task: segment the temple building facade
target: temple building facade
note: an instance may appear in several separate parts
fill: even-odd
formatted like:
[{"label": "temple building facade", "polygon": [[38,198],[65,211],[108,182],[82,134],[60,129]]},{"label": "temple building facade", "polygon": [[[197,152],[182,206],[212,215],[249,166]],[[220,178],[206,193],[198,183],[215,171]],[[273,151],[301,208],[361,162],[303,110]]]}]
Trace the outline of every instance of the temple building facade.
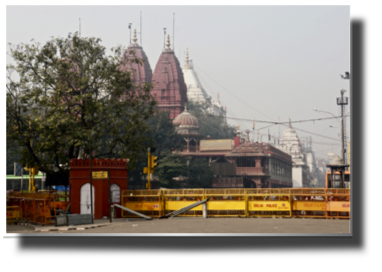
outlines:
[{"label": "temple building facade", "polygon": [[310,171],[306,161],[305,155],[300,145],[300,141],[296,132],[293,128],[290,121],[288,128],[284,131],[282,136],[280,140],[279,149],[284,152],[290,155],[292,159],[293,163],[292,175],[293,183],[293,187],[297,188],[300,187],[311,187],[310,180]]},{"label": "temple building facade", "polygon": [[170,118],[173,119],[181,113],[182,113],[187,102],[187,88],[184,81],[183,73],[180,67],[180,64],[173,51],[170,47],[170,39],[168,34],[167,39],[166,48],[162,52],[156,65],[152,78],[153,88],[152,93],[155,95],[158,102],[158,108],[162,111],[168,111],[170,114]]}]

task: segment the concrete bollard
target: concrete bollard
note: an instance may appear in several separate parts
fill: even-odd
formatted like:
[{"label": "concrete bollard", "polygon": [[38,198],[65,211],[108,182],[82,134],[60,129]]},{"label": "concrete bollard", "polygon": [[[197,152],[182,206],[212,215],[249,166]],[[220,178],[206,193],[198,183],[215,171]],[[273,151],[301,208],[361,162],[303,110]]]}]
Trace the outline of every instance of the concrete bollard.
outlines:
[{"label": "concrete bollard", "polygon": [[207,203],[203,203],[202,205],[203,209],[202,207],[203,213],[203,218],[207,218],[208,217],[207,212]]}]

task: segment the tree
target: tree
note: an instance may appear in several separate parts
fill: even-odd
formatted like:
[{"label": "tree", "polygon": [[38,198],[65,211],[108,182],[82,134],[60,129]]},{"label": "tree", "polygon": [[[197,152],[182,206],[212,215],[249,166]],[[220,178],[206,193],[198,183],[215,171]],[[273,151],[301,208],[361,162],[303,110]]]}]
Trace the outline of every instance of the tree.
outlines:
[{"label": "tree", "polygon": [[183,177],[188,175],[187,162],[190,158],[182,156],[178,153],[174,153],[165,157],[160,160],[158,165],[155,170],[154,175],[159,178],[159,186],[167,188],[175,188],[180,186],[179,182],[178,182],[173,179],[178,177],[183,176]]},{"label": "tree", "polygon": [[187,185],[187,187],[192,188],[210,188],[212,183],[213,176],[213,172],[210,167],[208,162],[204,159],[200,158],[198,158],[191,161],[188,168]]},{"label": "tree", "polygon": [[[143,144],[147,147],[152,146],[156,148],[156,152],[152,155],[158,156],[158,160],[160,160],[166,156],[172,154],[174,150],[181,151],[183,147],[182,140],[182,136],[177,133],[171,119],[169,117],[169,112],[157,112],[147,120],[148,129],[147,136],[150,139]],[[139,157],[144,159],[137,163],[136,169],[129,171],[129,181],[133,185],[142,184],[142,180],[145,174],[143,174],[143,168],[147,166],[147,153],[145,150]]]},{"label": "tree", "polygon": [[53,180],[58,184],[68,185],[69,160],[73,158],[89,158],[90,150],[94,157],[130,158],[129,167],[134,168],[142,151],[148,148],[142,144],[150,140],[146,135],[148,129],[147,120],[153,113],[157,101],[150,95],[150,84],[134,86],[129,72],[122,71],[120,67],[123,63],[122,55],[124,48],[120,47],[112,48],[110,57],[106,55],[106,49],[98,38],[81,38],[76,34],[71,38],[53,38],[43,46],[37,43],[13,46],[9,52],[15,63],[7,66],[7,71],[16,71],[19,77],[17,81],[8,73],[6,88],[7,92],[7,142],[20,147],[21,163],[30,167],[37,165],[40,171],[47,173],[47,185]]},{"label": "tree", "polygon": [[188,106],[190,112],[198,119],[199,123],[199,133],[205,136],[209,135],[213,139],[231,139],[236,136],[236,131],[235,127],[229,125],[225,122],[224,118],[220,116],[216,116],[212,115],[209,111],[212,107],[211,99],[207,99],[205,102],[201,102],[189,101]]}]

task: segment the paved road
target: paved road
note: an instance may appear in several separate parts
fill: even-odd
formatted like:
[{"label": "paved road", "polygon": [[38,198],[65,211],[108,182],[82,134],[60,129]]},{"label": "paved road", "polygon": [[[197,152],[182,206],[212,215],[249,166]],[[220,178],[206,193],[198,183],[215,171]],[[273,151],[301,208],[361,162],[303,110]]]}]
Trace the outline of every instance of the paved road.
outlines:
[{"label": "paved road", "polygon": [[[277,218],[210,218],[206,219],[200,218],[174,218],[172,219],[163,219],[145,220],[137,219],[133,221],[121,220],[107,226],[97,228],[81,230],[43,232],[46,233],[336,233],[350,233],[350,220],[337,220],[317,219]],[[38,233],[27,226],[7,226],[7,233]]]}]

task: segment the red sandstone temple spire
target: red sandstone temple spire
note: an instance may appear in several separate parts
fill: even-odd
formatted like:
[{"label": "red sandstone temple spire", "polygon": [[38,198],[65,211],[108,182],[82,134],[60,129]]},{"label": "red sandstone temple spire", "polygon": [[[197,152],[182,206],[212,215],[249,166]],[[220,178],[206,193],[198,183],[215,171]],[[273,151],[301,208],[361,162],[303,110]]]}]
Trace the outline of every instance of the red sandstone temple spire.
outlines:
[{"label": "red sandstone temple spire", "polygon": [[152,82],[154,86],[152,93],[155,95],[158,102],[158,108],[162,111],[166,111],[170,112],[170,118],[172,119],[182,113],[184,109],[185,103],[187,103],[187,89],[184,80],[182,71],[179,62],[170,46],[170,38],[168,34],[167,38],[166,47],[163,51],[156,65],[153,75]]},{"label": "red sandstone temple spire", "polygon": [[[143,49],[137,42],[136,28],[135,30],[134,28],[133,43],[129,45],[129,46],[124,53],[122,57],[122,63],[120,69],[124,71],[130,71],[132,74],[133,84],[138,86],[147,83],[151,83],[152,79],[152,71],[147,57]],[[136,58],[144,61],[142,65],[133,61]]]}]

